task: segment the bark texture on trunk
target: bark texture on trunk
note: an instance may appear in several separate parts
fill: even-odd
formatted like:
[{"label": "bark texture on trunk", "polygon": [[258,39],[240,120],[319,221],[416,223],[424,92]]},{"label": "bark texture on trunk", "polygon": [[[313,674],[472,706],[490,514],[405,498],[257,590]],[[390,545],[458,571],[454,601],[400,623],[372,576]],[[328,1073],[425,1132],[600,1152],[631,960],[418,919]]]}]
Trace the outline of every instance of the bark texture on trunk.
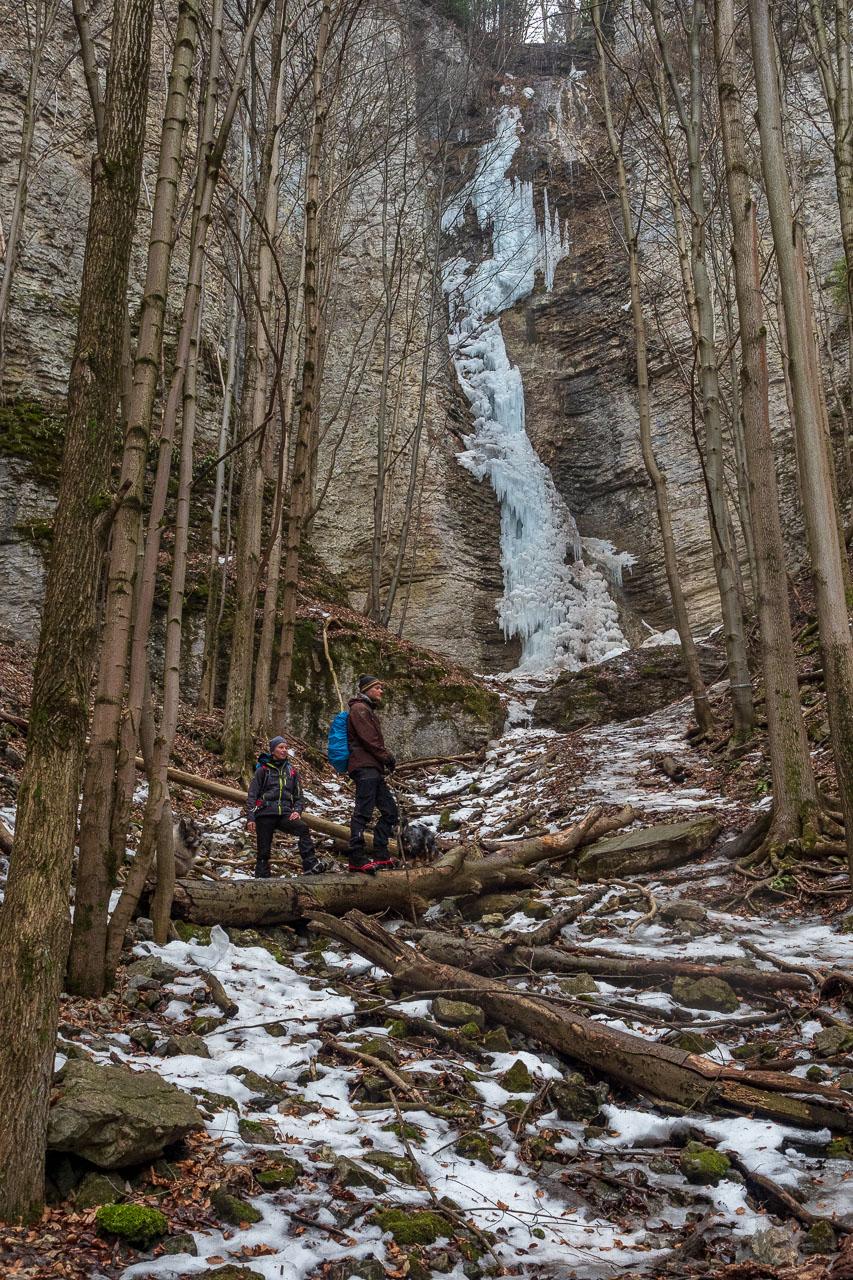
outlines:
[{"label": "bark texture on trunk", "polygon": [[127,494],[113,526],[101,651],[86,763],[80,821],[79,855],[69,976],[70,990],[92,995],[102,990],[102,955],[105,942],[108,903],[118,868],[111,835],[118,739],[132,617],[133,587],[144,498],[144,485],[152,414],[160,368],[162,337],[194,60],[198,34],[199,0],[181,0],[164,116],[141,315],[120,481],[127,486]]},{"label": "bark texture on trunk", "polygon": [[810,752],[801,710],[794,649],[791,634],[787,575],[778,500],[774,447],[770,426],[765,325],[763,321],[755,203],[750,190],[749,166],[735,48],[735,17],[733,0],[716,0],[714,33],[725,171],[732,228],[736,299],[740,329],[743,430],[755,548],[755,583],[765,685],[774,805],[771,841],[781,848],[790,840],[814,841],[817,829],[817,794]]},{"label": "bark texture on trunk", "polygon": [[763,175],[778,267],[786,331],[789,374],[804,515],[818,618],[831,741],[848,840],[848,865],[853,879],[853,659],[841,552],[827,445],[827,434],[822,405],[803,258],[803,230],[792,211],[791,188],[785,160],[782,119],[774,43],[767,0],[750,0],[749,9]]},{"label": "bark texture on trunk", "polygon": [[0,1219],[38,1216],[43,1201],[45,1136],[60,993],[68,951],[70,924],[68,899],[96,627],[95,608],[110,515],[109,481],[117,418],[126,292],[143,157],[153,0],[116,0],[105,106],[103,145],[93,164],[92,193],[75,349],[70,376],[64,453],[31,708],[27,757],[19,797],[17,828],[0,929]]}]

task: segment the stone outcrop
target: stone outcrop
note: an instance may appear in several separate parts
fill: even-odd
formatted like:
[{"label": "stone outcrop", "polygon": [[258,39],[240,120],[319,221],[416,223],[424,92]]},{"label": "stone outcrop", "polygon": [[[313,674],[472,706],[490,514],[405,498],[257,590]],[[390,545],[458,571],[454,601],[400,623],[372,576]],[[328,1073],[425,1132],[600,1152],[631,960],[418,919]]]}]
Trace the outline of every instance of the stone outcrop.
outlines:
[{"label": "stone outcrop", "polygon": [[577,863],[577,876],[580,881],[585,882],[629,875],[639,870],[646,872],[679,865],[689,861],[710,847],[720,830],[720,823],[716,815],[703,815],[681,823],[637,829],[602,839],[584,849]]},{"label": "stone outcrop", "polygon": [[[684,696],[689,690],[680,648],[676,646],[657,646],[652,648],[627,651],[603,663],[587,667],[577,672],[562,672],[551,687],[536,699],[533,716],[533,724],[566,732],[587,727],[628,720],[649,714]],[[703,674],[707,680],[713,679],[724,666],[725,656],[710,646],[701,646],[699,650]]]},{"label": "stone outcrop", "polygon": [[103,1169],[114,1169],[158,1158],[167,1146],[204,1127],[202,1118],[190,1096],[152,1071],[133,1072],[123,1067],[105,1066],[81,1059],[67,1062],[57,1076],[58,1093],[49,1110],[47,1144],[49,1150],[72,1153]]}]

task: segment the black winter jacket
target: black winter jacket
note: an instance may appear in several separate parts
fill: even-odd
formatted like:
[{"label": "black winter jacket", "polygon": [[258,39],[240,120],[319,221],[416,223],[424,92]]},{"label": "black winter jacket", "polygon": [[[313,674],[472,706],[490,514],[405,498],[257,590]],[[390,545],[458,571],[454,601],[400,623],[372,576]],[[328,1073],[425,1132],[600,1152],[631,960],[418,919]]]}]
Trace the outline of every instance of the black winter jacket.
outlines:
[{"label": "black winter jacket", "polygon": [[281,762],[273,760],[266,752],[260,756],[257,767],[249,787],[246,806],[247,821],[253,821],[258,817],[287,815],[294,811],[300,814],[304,808],[305,800],[297,769],[287,759]]}]

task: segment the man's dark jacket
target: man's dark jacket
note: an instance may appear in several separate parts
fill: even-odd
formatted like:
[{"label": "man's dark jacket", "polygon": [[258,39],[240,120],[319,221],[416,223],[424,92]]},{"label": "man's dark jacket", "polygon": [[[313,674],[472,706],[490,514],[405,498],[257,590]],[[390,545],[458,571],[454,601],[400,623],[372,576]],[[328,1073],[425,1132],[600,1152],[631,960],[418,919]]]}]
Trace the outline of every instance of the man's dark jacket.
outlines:
[{"label": "man's dark jacket", "polygon": [[263,752],[249,787],[246,808],[247,819],[252,822],[258,817],[286,815],[294,811],[301,814],[305,803],[304,795],[297,771],[288,759],[277,761]]},{"label": "man's dark jacket", "polygon": [[376,768],[383,774],[394,758],[385,746],[382,730],[372,702],[366,695],[360,694],[349,701],[349,712],[347,720],[347,734],[349,750],[349,757],[347,769],[350,774],[361,768]]}]

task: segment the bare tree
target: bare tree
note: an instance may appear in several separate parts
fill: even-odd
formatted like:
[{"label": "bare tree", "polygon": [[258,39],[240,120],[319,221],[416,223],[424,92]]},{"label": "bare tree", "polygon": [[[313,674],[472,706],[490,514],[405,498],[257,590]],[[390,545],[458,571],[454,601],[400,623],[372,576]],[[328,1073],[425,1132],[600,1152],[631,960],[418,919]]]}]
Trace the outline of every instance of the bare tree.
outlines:
[{"label": "bare tree", "polygon": [[44,615],[35,670],[27,754],[19,797],[16,835],[0,922],[0,1107],[5,1120],[0,1131],[0,1220],[39,1217],[43,1201],[45,1136],[60,994],[70,936],[68,900],[96,626],[95,606],[109,526],[123,494],[110,495],[110,475],[118,401],[127,284],[143,158],[153,0],[116,0],[105,102],[103,140],[93,166],[92,191],[75,350],[69,382],[65,445],[55,521],[53,554],[47,578]]}]

